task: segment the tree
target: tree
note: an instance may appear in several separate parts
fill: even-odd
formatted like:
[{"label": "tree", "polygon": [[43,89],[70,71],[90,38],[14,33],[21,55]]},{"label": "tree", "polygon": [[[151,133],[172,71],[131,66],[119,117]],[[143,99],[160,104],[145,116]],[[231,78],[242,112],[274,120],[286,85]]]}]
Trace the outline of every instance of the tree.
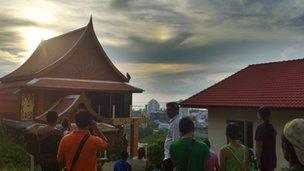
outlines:
[{"label": "tree", "polygon": [[154,132],[152,135],[145,137],[145,141],[148,145],[147,146],[147,153],[148,151],[147,157],[153,168],[158,167],[160,166],[163,160],[164,156],[164,144],[167,133],[167,130],[159,130],[158,132]]}]

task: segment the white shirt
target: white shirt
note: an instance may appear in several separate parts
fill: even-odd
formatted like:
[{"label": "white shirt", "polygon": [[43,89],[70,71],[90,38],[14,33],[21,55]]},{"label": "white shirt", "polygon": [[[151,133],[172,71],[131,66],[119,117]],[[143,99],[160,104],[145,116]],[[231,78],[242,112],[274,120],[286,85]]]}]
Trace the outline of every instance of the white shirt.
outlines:
[{"label": "white shirt", "polygon": [[164,160],[168,159],[170,158],[170,154],[169,152],[170,146],[174,140],[175,141],[178,140],[180,137],[179,124],[181,117],[179,114],[177,115],[171,119],[170,118],[169,125],[169,129],[164,145]]}]

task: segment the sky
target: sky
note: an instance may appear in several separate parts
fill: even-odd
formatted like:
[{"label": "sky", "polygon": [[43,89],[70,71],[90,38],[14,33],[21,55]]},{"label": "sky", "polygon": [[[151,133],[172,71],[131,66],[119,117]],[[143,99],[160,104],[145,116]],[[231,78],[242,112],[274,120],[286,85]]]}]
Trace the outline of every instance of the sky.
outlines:
[{"label": "sky", "polygon": [[90,1],[76,0],[71,1],[67,0],[0,0],[0,76],[7,74],[25,62],[41,41],[84,26],[88,23],[90,15],[94,16],[93,21],[95,31],[99,40],[109,57],[122,73],[131,73],[131,84],[144,89],[144,93],[134,95],[133,101],[134,105],[143,105],[152,98],[162,102],[184,99],[210,86],[251,64],[303,58],[304,54],[304,0],[186,0],[94,0]]}]

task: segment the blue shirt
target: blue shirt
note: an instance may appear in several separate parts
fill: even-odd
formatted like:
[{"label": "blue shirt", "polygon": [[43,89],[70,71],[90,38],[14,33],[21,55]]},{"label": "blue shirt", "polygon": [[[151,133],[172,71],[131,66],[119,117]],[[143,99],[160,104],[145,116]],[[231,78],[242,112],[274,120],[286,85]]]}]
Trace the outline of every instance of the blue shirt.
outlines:
[{"label": "blue shirt", "polygon": [[116,162],[114,166],[114,171],[131,171],[131,166],[127,161],[123,160],[120,160],[116,161]]}]

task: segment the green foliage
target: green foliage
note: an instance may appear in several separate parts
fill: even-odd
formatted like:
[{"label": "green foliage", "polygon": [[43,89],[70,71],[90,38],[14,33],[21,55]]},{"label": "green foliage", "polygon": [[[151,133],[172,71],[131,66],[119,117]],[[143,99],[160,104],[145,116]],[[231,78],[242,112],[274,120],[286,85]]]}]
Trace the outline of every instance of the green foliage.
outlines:
[{"label": "green foliage", "polygon": [[163,160],[164,156],[164,144],[167,133],[167,130],[160,130],[160,131],[153,133],[153,134],[146,137],[145,136],[145,141],[148,145],[147,148],[148,156],[147,156],[149,161],[151,162],[152,167],[155,167],[160,166]]},{"label": "green foliage", "polygon": [[158,127],[157,125],[153,123],[149,123],[146,127],[142,127],[142,125],[139,130],[139,136],[140,142],[144,142],[145,141],[145,137],[152,135],[154,130],[158,128]]},{"label": "green foliage", "polygon": [[16,143],[9,135],[8,130],[0,123],[0,170],[4,170],[9,168],[9,170],[25,170],[28,160],[27,151],[26,153],[25,145],[21,145]]}]

